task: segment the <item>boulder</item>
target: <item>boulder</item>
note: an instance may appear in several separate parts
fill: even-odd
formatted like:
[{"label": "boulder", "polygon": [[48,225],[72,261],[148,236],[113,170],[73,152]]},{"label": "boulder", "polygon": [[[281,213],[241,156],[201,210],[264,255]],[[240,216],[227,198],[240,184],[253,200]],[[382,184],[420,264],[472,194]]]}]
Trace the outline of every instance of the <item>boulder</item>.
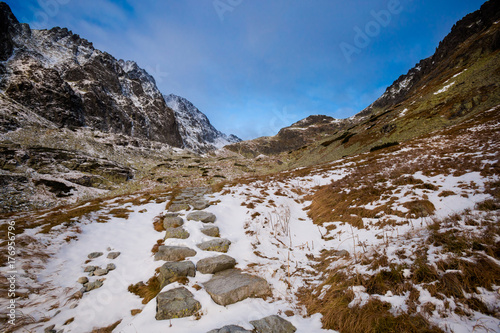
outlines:
[{"label": "boulder", "polygon": [[155,254],[154,259],[155,261],[159,260],[170,261],[181,261],[188,257],[196,256],[196,251],[192,249],[187,247],[177,246],[168,246],[162,245],[158,247],[158,252]]},{"label": "boulder", "polygon": [[87,283],[89,281],[87,277],[81,277],[76,281],[81,284],[82,284],[82,285]]},{"label": "boulder", "polygon": [[226,253],[228,250],[231,243],[228,239],[215,239],[197,244],[197,247],[205,251],[209,251],[222,252]]},{"label": "boulder", "polygon": [[236,264],[236,260],[228,255],[221,255],[207,258],[199,260],[195,268],[200,272],[204,274],[213,274],[225,270],[233,268]]},{"label": "boulder", "polygon": [[84,272],[92,272],[99,268],[98,266],[87,266],[84,268]]},{"label": "boulder", "polygon": [[202,221],[200,222],[207,223],[211,223],[215,222],[216,218],[216,216],[212,213],[204,211],[195,211],[197,212],[193,212],[187,215],[187,220]]},{"label": "boulder", "polygon": [[103,269],[99,268],[100,269],[96,269],[93,273],[93,275],[98,276],[100,276],[108,274],[108,270],[107,269]]},{"label": "boulder", "polygon": [[185,261],[181,262],[168,262],[164,264],[160,267],[158,279],[160,282],[160,289],[169,284],[173,282],[180,277],[188,277],[186,276],[194,277],[196,269],[194,264],[190,261]]},{"label": "boulder", "polygon": [[103,252],[93,252],[89,254],[88,257],[89,259],[93,259],[99,257],[103,255]]},{"label": "boulder", "polygon": [[211,297],[215,303],[225,306],[238,302],[250,297],[264,297],[272,295],[271,289],[266,280],[259,277],[243,273],[237,269],[229,269],[217,273],[207,282],[203,284],[207,292]]},{"label": "boulder", "polygon": [[247,330],[239,326],[232,325],[228,325],[219,329],[215,329],[208,332],[207,333],[247,333],[252,333],[252,331]]},{"label": "boulder", "polygon": [[185,239],[189,238],[190,235],[189,232],[182,227],[177,227],[175,228],[166,228],[166,230],[165,239],[172,238],[181,239]]},{"label": "boulder", "polygon": [[114,270],[116,269],[116,265],[112,263],[111,263],[107,265],[106,269],[109,271]]},{"label": "boulder", "polygon": [[295,333],[296,329],[291,323],[277,315],[272,315],[259,320],[249,322],[254,326],[257,333]]},{"label": "boulder", "polygon": [[107,258],[110,259],[115,259],[122,253],[118,252],[110,252],[109,254],[108,252]]},{"label": "boulder", "polygon": [[198,301],[194,299],[193,294],[183,287],[159,293],[157,297],[156,316],[154,317],[158,320],[164,320],[187,317],[192,315],[201,309],[201,305]]},{"label": "boulder", "polygon": [[97,280],[93,282],[90,282],[84,285],[86,293],[92,290],[100,288],[103,284],[104,283],[100,280]]},{"label": "boulder", "polygon": [[172,228],[176,228],[182,226],[184,223],[183,219],[181,217],[175,216],[166,216],[163,221],[163,225],[165,229]]},{"label": "boulder", "polygon": [[192,201],[191,204],[193,208],[193,209],[198,210],[202,210],[210,206],[208,202],[204,200],[195,200],[197,201]]},{"label": "boulder", "polygon": [[189,210],[190,208],[191,207],[187,204],[183,203],[179,204],[173,204],[169,207],[169,211],[172,212],[176,212],[184,210]]},{"label": "boulder", "polygon": [[218,226],[208,225],[199,230],[204,234],[211,237],[220,237],[220,232]]}]

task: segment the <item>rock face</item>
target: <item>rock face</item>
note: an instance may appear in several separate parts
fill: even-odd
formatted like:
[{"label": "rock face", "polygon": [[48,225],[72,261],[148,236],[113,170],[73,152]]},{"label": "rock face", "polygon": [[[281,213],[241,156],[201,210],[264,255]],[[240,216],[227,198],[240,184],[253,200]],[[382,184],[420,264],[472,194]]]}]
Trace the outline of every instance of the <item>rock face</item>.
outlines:
[{"label": "rock face", "polygon": [[249,321],[254,326],[257,333],[295,333],[296,329],[291,323],[284,319],[276,315],[272,315],[256,321]]},{"label": "rock face", "polygon": [[224,146],[231,143],[239,142],[242,140],[233,135],[228,135],[224,134],[214,128],[206,116],[201,112],[190,102],[187,99],[171,94],[163,97],[167,104],[175,113],[176,118],[178,122],[179,130],[184,146],[198,152],[205,152],[209,150],[213,150]]},{"label": "rock face", "polygon": [[223,306],[233,304],[249,297],[264,297],[272,295],[270,287],[267,282],[267,281],[259,277],[253,276],[248,274],[244,274],[240,271],[236,269],[230,269],[215,274],[212,279],[203,284],[205,288],[216,304],[223,305]]},{"label": "rock face", "polygon": [[236,260],[228,255],[221,255],[219,256],[211,257],[199,260],[197,263],[196,268],[198,271],[204,274],[212,274],[229,269],[233,268],[236,264]]},{"label": "rock face", "polygon": [[177,246],[167,246],[161,245],[163,246],[159,246],[158,251],[155,255],[154,258],[155,261],[159,260],[170,261],[181,261],[188,257],[192,257],[192,256],[196,255],[196,251],[187,247]]},{"label": "rock face", "polygon": [[0,29],[0,61],[4,61],[0,71],[0,88],[8,97],[32,110],[37,114],[59,126],[86,126],[106,132],[120,133],[133,137],[158,141],[177,147],[183,147],[174,113],[166,104],[152,77],[134,62],[115,59],[107,53],[95,49],[91,43],[66,29],[57,27],[50,30],[31,30],[27,24],[19,24],[6,4],[0,7],[1,24]]},{"label": "rock face", "polygon": [[177,279],[181,277],[188,277],[186,276],[194,277],[196,269],[194,264],[190,261],[183,262],[168,262],[161,266],[158,278],[160,282],[160,289],[167,285],[173,282]]},{"label": "rock face", "polygon": [[207,223],[211,223],[215,222],[216,218],[216,217],[213,213],[202,211],[196,211],[198,212],[193,212],[188,214],[187,216],[187,220],[202,221],[200,222]]},{"label": "rock face", "polygon": [[183,287],[181,287],[158,294],[157,299],[156,316],[154,317],[158,320],[166,320],[170,319],[187,317],[192,315],[201,309],[201,305],[198,301],[194,299],[193,294]]},{"label": "rock face", "polygon": [[229,247],[231,243],[228,239],[215,239],[208,241],[197,244],[198,248],[205,251],[209,251],[222,252],[226,253],[229,249]]}]

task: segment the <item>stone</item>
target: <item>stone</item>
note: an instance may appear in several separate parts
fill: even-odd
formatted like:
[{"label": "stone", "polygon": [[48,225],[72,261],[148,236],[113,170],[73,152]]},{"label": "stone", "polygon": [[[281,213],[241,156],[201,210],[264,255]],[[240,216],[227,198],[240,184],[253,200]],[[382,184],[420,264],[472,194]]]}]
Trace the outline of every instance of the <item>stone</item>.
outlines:
[{"label": "stone", "polygon": [[83,285],[84,284],[85,284],[89,281],[87,277],[82,277],[78,278],[77,282]]},{"label": "stone", "polygon": [[220,237],[220,232],[218,226],[208,225],[199,230],[204,234],[211,237]]},{"label": "stone", "polygon": [[185,204],[173,204],[169,207],[169,211],[172,212],[176,212],[185,210],[189,210],[190,208],[190,206],[189,205],[184,203]]},{"label": "stone", "polygon": [[249,322],[254,326],[257,333],[295,333],[296,329],[290,322],[276,315],[272,315],[259,320]]},{"label": "stone", "polygon": [[221,255],[212,257],[202,259],[197,262],[196,268],[200,273],[207,274],[213,274],[225,270],[233,268],[236,264],[236,260],[228,255]]},{"label": "stone", "polygon": [[216,218],[216,216],[212,213],[204,211],[195,211],[197,212],[193,212],[187,215],[187,220],[202,221],[200,222],[207,223],[211,223],[215,222]]},{"label": "stone", "polygon": [[210,206],[208,202],[204,200],[198,200],[191,202],[193,209],[198,210],[202,210]]},{"label": "stone", "polygon": [[110,252],[109,254],[108,252],[107,258],[110,259],[115,259],[122,253],[120,252]]},{"label": "stone", "polygon": [[183,287],[159,293],[155,301],[157,302],[156,309],[156,314],[155,318],[158,320],[164,320],[187,317],[197,313],[201,308],[201,304],[196,300],[194,298],[193,294]]},{"label": "stone", "polygon": [[349,252],[346,250],[337,250],[332,253],[333,256],[343,257],[345,256],[349,256]]},{"label": "stone", "polygon": [[172,228],[176,228],[182,226],[184,223],[183,219],[181,217],[175,216],[171,216],[173,217],[165,217],[163,221],[163,225],[165,229]]},{"label": "stone", "polygon": [[55,327],[55,325],[50,325],[52,326],[49,326],[44,329],[44,333],[54,333],[56,332]]},{"label": "stone", "polygon": [[228,239],[213,239],[196,245],[202,250],[207,251],[223,252],[226,253],[228,250],[231,243]]},{"label": "stone", "polygon": [[92,272],[96,270],[96,269],[100,267],[94,266],[87,266],[84,268],[84,272]]},{"label": "stone", "polygon": [[189,232],[182,227],[178,227],[176,228],[166,228],[166,230],[165,239],[172,238],[181,239],[185,239],[189,238],[190,235]]},{"label": "stone", "polygon": [[90,282],[84,285],[85,287],[85,291],[88,292],[92,290],[97,289],[101,287],[102,287],[103,283],[101,280],[97,280],[93,282]]},{"label": "stone", "polygon": [[219,329],[215,329],[208,332],[207,333],[247,333],[252,333],[252,331],[247,330],[239,326],[233,325],[228,325]]},{"label": "stone", "polygon": [[181,246],[168,246],[162,245],[158,247],[158,252],[155,254],[154,259],[156,261],[160,260],[169,261],[181,261],[188,257],[196,256],[196,251],[190,248]]},{"label": "stone", "polygon": [[158,279],[160,282],[160,289],[169,284],[173,282],[180,277],[188,277],[186,276],[194,277],[196,269],[194,263],[190,261],[185,261],[181,262],[168,262],[164,264],[160,267]]},{"label": "stone", "polygon": [[107,269],[103,269],[99,268],[100,269],[96,269],[93,273],[93,275],[97,276],[101,276],[106,275],[108,274],[108,270]]},{"label": "stone", "polygon": [[203,284],[207,292],[211,297],[215,303],[225,306],[238,302],[250,297],[264,297],[272,295],[271,289],[266,280],[259,277],[243,273],[237,269],[229,269],[217,273],[207,282]]},{"label": "stone", "polygon": [[116,265],[112,263],[111,263],[107,265],[106,270],[111,271],[111,270],[115,270],[116,269]]},{"label": "stone", "polygon": [[88,257],[89,259],[93,259],[99,257],[103,255],[103,252],[93,252],[89,254]]}]

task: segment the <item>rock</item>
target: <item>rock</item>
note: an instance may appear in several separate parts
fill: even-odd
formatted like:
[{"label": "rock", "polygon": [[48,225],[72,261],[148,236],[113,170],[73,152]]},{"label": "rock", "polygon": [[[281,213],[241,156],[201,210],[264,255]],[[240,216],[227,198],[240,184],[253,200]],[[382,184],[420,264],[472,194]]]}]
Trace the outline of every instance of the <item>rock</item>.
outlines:
[{"label": "rock", "polygon": [[206,235],[212,237],[220,237],[220,232],[218,226],[208,225],[201,229],[201,232]]},{"label": "rock", "polygon": [[219,329],[215,329],[208,332],[207,333],[247,333],[252,333],[252,331],[247,330],[239,326],[231,325],[227,325],[229,326],[225,326]]},{"label": "rock", "polygon": [[214,239],[204,242],[196,245],[202,250],[209,251],[223,252],[227,252],[231,243],[228,239]]},{"label": "rock", "polygon": [[187,215],[187,220],[202,221],[200,222],[207,223],[211,223],[215,222],[216,218],[216,216],[212,213],[204,211],[196,211],[198,212],[193,212]]},{"label": "rock", "polygon": [[108,252],[107,258],[110,259],[115,259],[122,253],[120,252],[110,252],[109,254]]},{"label": "rock", "polygon": [[190,261],[184,261],[182,262],[168,262],[164,264],[160,267],[159,274],[158,278],[160,282],[160,289],[169,284],[173,282],[180,277],[188,277],[186,276],[194,277],[196,269],[194,264]]},{"label": "rock", "polygon": [[154,259],[155,261],[159,260],[170,261],[181,261],[188,257],[196,256],[196,251],[192,249],[187,247],[177,246],[168,246],[162,245],[158,247],[158,252],[155,254]]},{"label": "rock", "polygon": [[189,232],[182,227],[179,227],[175,228],[166,228],[166,232],[165,239],[172,238],[182,239],[186,239],[190,236]]},{"label": "rock", "polygon": [[99,268],[100,269],[96,269],[93,273],[93,275],[98,276],[106,275],[108,272],[108,270],[107,269],[103,269]]},{"label": "rock", "polygon": [[101,280],[95,280],[97,281],[86,283],[88,284],[84,285],[85,287],[85,291],[88,292],[92,290],[97,289],[101,287],[102,287],[103,283]]},{"label": "rock", "polygon": [[111,263],[107,265],[106,270],[111,271],[111,270],[115,270],[116,269],[116,265],[112,263]]},{"label": "rock", "polygon": [[207,258],[199,260],[195,268],[200,272],[204,274],[213,274],[225,270],[233,268],[236,264],[236,260],[228,255],[221,255]]},{"label": "rock", "polygon": [[44,333],[56,333],[55,326],[56,325],[52,325],[50,326],[49,326],[44,329]]},{"label": "rock", "polygon": [[191,207],[187,204],[173,204],[169,207],[169,211],[172,212],[176,212],[184,210],[189,210],[190,208]]},{"label": "rock", "polygon": [[87,277],[82,277],[78,278],[77,282],[83,285],[84,284],[85,284],[89,281]]},{"label": "rock", "polygon": [[339,251],[335,251],[331,254],[334,256],[342,257],[347,256],[349,256],[349,252],[346,250],[337,250]]},{"label": "rock", "polygon": [[199,200],[191,202],[191,204],[195,210],[202,210],[210,206],[208,202],[204,200]]},{"label": "rock", "polygon": [[156,316],[154,317],[158,320],[166,320],[176,318],[181,318],[191,316],[201,309],[201,305],[198,301],[194,299],[193,294],[183,287],[159,293],[157,297]]},{"label": "rock", "polygon": [[93,259],[99,257],[103,255],[103,252],[93,252],[89,254],[88,257],[89,259]]},{"label": "rock", "polygon": [[165,229],[172,228],[176,228],[182,226],[184,223],[183,219],[181,217],[173,216],[171,217],[165,217],[163,221],[163,225]]},{"label": "rock", "polygon": [[100,267],[96,266],[87,266],[84,268],[84,272],[91,272],[95,271],[98,268]]},{"label": "rock", "polygon": [[272,315],[259,320],[249,322],[254,326],[257,333],[293,333],[297,330],[291,323],[277,315]]},{"label": "rock", "polygon": [[211,280],[203,284],[208,293],[216,303],[223,306],[233,304],[250,297],[264,297],[272,295],[271,290],[266,280],[259,277],[248,274],[243,274],[240,270],[234,269],[231,269],[219,272],[214,275]]}]

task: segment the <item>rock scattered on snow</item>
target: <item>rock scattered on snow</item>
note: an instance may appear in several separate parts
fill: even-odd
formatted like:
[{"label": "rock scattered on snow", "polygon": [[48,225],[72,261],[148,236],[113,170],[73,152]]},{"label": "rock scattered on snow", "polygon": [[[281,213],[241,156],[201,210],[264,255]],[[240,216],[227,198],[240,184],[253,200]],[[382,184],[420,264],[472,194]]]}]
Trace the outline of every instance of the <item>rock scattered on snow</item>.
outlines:
[{"label": "rock scattered on snow", "polygon": [[120,252],[110,252],[109,254],[108,252],[107,258],[110,259],[115,259],[122,253]]},{"label": "rock scattered on snow", "polygon": [[272,315],[259,320],[249,322],[254,326],[257,333],[293,333],[297,330],[291,323],[277,315]]},{"label": "rock scattered on snow", "polygon": [[212,257],[202,259],[197,262],[196,269],[200,272],[204,274],[212,274],[229,269],[233,268],[236,264],[236,260],[228,255],[221,255]]},{"label": "rock scattered on snow", "polygon": [[220,232],[218,226],[208,225],[199,230],[204,234],[211,237],[220,237]]},{"label": "rock scattered on snow", "polygon": [[198,210],[202,210],[210,206],[208,202],[204,200],[198,200],[191,202],[193,209]]},{"label": "rock scattered on snow", "polygon": [[84,268],[84,272],[92,272],[96,270],[96,269],[100,267],[94,266],[87,266]]},{"label": "rock scattered on snow", "polygon": [[172,238],[181,239],[185,239],[189,238],[190,235],[189,232],[182,227],[177,227],[175,228],[166,228],[166,230],[165,239]]},{"label": "rock scattered on snow", "polygon": [[183,287],[159,293],[157,297],[156,316],[154,317],[158,320],[166,320],[176,318],[181,318],[191,316],[201,309],[201,305],[198,301],[194,299],[193,294]]},{"label": "rock scattered on snow", "polygon": [[83,285],[84,284],[85,284],[89,281],[87,277],[82,277],[78,278],[77,282]]},{"label": "rock scattered on snow", "polygon": [[155,254],[154,259],[156,261],[160,260],[169,261],[181,261],[188,257],[196,256],[196,251],[190,248],[181,246],[168,246],[162,245],[158,247],[158,252]]},{"label": "rock scattered on snow", "polygon": [[98,276],[102,276],[108,274],[108,270],[107,269],[103,269],[100,268],[96,269],[93,273],[93,275]]},{"label": "rock scattered on snow", "polygon": [[107,265],[106,269],[109,271],[116,269],[116,265],[112,263],[111,263]]},{"label": "rock scattered on snow", "polygon": [[98,288],[102,287],[103,283],[101,280],[97,280],[93,282],[90,282],[84,285],[85,292],[88,292]]},{"label": "rock scattered on snow", "polygon": [[229,269],[215,274],[210,281],[203,284],[208,293],[216,303],[223,306],[235,303],[250,297],[264,297],[272,295],[271,289],[266,280],[259,277],[248,274],[243,274],[240,270],[234,269]]},{"label": "rock scattered on snow", "polygon": [[188,277],[186,276],[194,277],[196,269],[194,263],[190,261],[185,261],[181,262],[168,262],[164,264],[160,267],[158,279],[160,282],[160,289],[169,284],[173,282],[180,277]]},{"label": "rock scattered on snow", "polygon": [[207,251],[223,252],[227,252],[231,243],[228,239],[213,239],[196,245],[202,250]]},{"label": "rock scattered on snow", "polygon": [[172,212],[176,212],[184,210],[189,210],[190,208],[191,207],[187,204],[183,203],[181,204],[173,204],[169,207],[169,211]]},{"label": "rock scattered on snow", "polygon": [[88,257],[89,259],[93,259],[99,257],[103,255],[103,252],[93,252],[89,254]]},{"label": "rock scattered on snow", "polygon": [[166,216],[163,221],[163,225],[165,229],[172,228],[176,228],[182,226],[184,223],[182,218],[177,216]]},{"label": "rock scattered on snow", "polygon": [[215,329],[208,332],[207,333],[247,333],[252,333],[252,331],[247,330],[239,326],[231,325],[227,325],[229,326],[225,326],[219,329]]},{"label": "rock scattered on snow", "polygon": [[187,220],[200,221],[204,223],[211,223],[215,222],[216,218],[216,216],[212,213],[204,211],[197,211],[191,213],[187,215]]}]

